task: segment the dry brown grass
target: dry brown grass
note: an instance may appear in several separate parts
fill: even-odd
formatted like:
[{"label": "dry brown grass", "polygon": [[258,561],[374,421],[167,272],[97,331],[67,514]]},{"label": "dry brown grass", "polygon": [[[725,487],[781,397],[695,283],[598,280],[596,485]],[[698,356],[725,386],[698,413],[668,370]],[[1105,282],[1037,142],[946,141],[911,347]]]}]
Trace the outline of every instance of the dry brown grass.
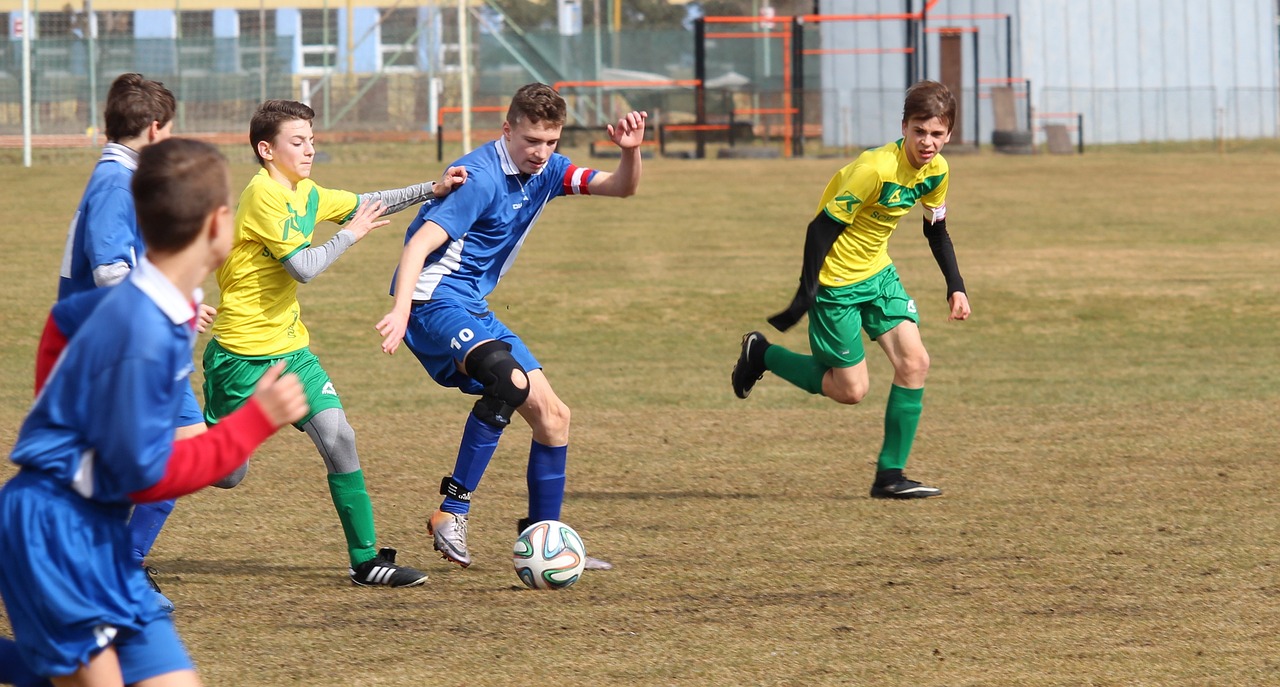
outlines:
[{"label": "dry brown grass", "polygon": [[[524,501],[525,428],[510,429],[477,496],[470,539],[477,563],[464,572],[435,559],[422,522],[451,463],[469,400],[434,386],[409,355],[381,356],[372,326],[390,304],[384,293],[408,216],[371,237],[301,293],[315,348],[340,388],[357,432],[383,541],[432,575],[427,587],[411,590],[353,589],[319,461],[305,437],[285,431],[259,451],[245,484],[231,492],[207,491],[180,502],[153,555],[178,624],[207,685],[633,684],[638,685],[1259,685],[1280,683],[1280,586],[1276,323],[1280,311],[1274,157],[1125,151],[1066,158],[954,157],[950,221],[976,312],[971,322],[946,324],[941,281],[913,215],[890,247],[908,289],[918,299],[934,364],[910,473],[946,488],[945,499],[890,504],[867,499],[890,372],[871,350],[873,390],[864,407],[838,407],[767,376],[747,403],[733,398],[726,381],[740,335],[786,303],[794,284],[802,232],[824,183],[841,161],[649,161],[638,198],[556,201],[491,304],[530,344],[575,415],[566,519],[582,532],[590,551],[619,564],[559,594],[519,590],[507,555]],[[8,292],[0,341],[0,438],[10,445],[30,399],[31,352],[53,292],[64,231],[93,157],[64,156],[32,170],[0,167]],[[337,146],[316,177],[326,185],[363,190],[436,175],[433,151]],[[775,338],[804,350],[803,330]],[[253,171],[238,156],[237,183]]]}]

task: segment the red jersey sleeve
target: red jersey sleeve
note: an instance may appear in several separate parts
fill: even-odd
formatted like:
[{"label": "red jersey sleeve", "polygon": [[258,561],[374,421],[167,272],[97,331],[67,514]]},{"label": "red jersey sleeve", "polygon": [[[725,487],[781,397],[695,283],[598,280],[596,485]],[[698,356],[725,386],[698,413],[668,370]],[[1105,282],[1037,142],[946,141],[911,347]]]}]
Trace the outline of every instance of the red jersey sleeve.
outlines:
[{"label": "red jersey sleeve", "polygon": [[248,403],[226,417],[203,434],[174,442],[164,475],[157,483],[146,489],[130,494],[130,499],[136,503],[160,501],[187,495],[210,485],[227,476],[246,461],[254,450],[277,429],[253,398]]},{"label": "red jersey sleeve", "polygon": [[67,347],[68,339],[58,327],[51,311],[38,344],[35,369],[35,393],[38,394],[45,384],[62,351]]}]

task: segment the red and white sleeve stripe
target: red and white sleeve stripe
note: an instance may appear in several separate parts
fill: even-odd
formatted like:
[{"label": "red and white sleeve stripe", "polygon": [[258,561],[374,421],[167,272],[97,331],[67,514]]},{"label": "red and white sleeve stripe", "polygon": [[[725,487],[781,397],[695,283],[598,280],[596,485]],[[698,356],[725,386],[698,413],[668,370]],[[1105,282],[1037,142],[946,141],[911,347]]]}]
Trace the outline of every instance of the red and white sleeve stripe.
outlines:
[{"label": "red and white sleeve stripe", "polygon": [[565,172],[563,180],[563,191],[564,195],[589,195],[589,182],[596,170],[589,168],[581,168],[574,165],[569,165]]}]

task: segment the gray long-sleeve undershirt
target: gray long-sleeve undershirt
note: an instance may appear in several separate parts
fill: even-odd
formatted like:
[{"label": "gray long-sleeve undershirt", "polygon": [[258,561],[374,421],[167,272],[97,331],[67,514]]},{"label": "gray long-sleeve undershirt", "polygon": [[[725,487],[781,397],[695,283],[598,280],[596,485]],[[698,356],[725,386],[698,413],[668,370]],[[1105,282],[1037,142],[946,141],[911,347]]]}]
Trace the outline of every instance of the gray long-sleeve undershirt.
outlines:
[{"label": "gray long-sleeve undershirt", "polygon": [[370,201],[379,200],[384,204],[385,208],[383,214],[387,215],[396,213],[434,197],[433,192],[434,182],[423,182],[403,188],[372,192],[359,194],[359,203],[363,204]]},{"label": "gray long-sleeve undershirt", "polygon": [[[289,275],[300,283],[307,283],[325,270],[356,242],[355,234],[346,230],[341,230],[326,243],[299,251],[281,263]],[[358,194],[358,206],[374,200],[380,200],[385,206],[383,216],[396,213],[433,197],[434,182],[425,182],[402,188]]]},{"label": "gray long-sleeve undershirt", "polygon": [[319,246],[315,246],[299,251],[281,263],[292,278],[301,283],[307,283],[326,269],[357,241],[354,233],[344,229],[335,234],[330,240]]}]

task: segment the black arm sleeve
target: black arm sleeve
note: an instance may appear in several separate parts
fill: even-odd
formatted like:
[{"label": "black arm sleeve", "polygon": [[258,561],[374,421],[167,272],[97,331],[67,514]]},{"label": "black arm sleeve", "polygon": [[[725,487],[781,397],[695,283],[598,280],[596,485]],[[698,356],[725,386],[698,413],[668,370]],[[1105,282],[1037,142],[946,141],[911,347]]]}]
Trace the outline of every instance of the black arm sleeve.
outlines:
[{"label": "black arm sleeve", "polygon": [[802,268],[799,287],[790,305],[784,310],[774,315],[768,319],[769,324],[780,331],[785,331],[795,325],[807,312],[813,303],[818,286],[818,276],[827,255],[846,226],[832,218],[824,211],[820,211],[808,226],[804,247]]},{"label": "black arm sleeve", "polygon": [[947,290],[946,294],[947,300],[955,292],[966,292],[964,282],[959,270],[952,242],[946,228],[946,219],[931,224],[927,216],[924,220],[923,232],[928,241],[934,257],[945,279]]}]

